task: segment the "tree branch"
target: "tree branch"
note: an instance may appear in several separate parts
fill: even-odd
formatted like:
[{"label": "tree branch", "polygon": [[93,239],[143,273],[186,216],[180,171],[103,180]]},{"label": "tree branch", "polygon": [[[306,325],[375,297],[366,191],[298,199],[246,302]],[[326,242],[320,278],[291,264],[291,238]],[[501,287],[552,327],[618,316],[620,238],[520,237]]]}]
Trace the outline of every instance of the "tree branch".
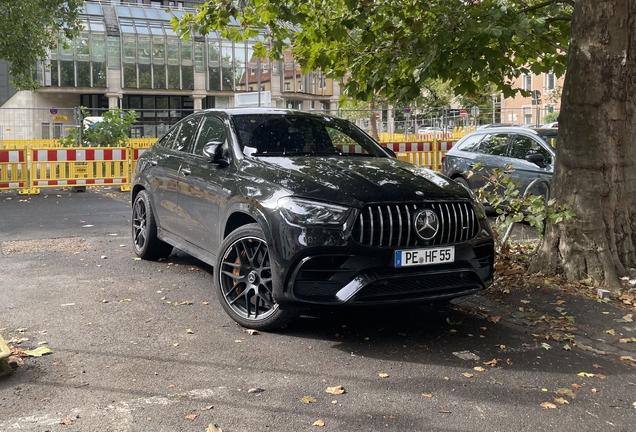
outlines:
[{"label": "tree branch", "polygon": [[540,39],[552,46],[562,51],[567,54],[568,53],[568,49],[565,48],[559,44],[549,39],[544,36],[540,36]]},{"label": "tree branch", "polygon": [[572,17],[570,16],[558,16],[554,17],[548,18],[544,21],[546,22],[563,21],[571,21]]},{"label": "tree branch", "polygon": [[574,0],[548,0],[544,2],[536,5],[530,6],[526,5],[528,4],[524,2],[522,3],[527,6],[525,8],[518,11],[518,13],[523,13],[531,11],[540,9],[555,3],[562,3],[567,4],[571,6],[574,6]]}]

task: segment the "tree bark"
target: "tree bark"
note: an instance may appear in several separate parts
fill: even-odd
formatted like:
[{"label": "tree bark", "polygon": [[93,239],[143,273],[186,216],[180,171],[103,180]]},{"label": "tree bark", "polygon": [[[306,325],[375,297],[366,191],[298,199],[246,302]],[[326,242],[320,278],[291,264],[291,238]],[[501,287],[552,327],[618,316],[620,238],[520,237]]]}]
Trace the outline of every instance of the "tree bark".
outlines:
[{"label": "tree bark", "polygon": [[574,9],[566,77],[564,81],[555,170],[553,178],[553,196],[559,204],[567,204],[576,212],[576,219],[556,225],[549,225],[530,270],[551,274],[560,274],[571,280],[591,279],[615,291],[620,288],[619,277],[628,275],[628,268],[636,266],[636,106],[636,0],[577,0]]},{"label": "tree bark", "polygon": [[373,98],[370,103],[370,117],[371,137],[373,138],[377,141],[379,140],[379,136],[377,126],[377,121],[375,109],[375,99]]}]

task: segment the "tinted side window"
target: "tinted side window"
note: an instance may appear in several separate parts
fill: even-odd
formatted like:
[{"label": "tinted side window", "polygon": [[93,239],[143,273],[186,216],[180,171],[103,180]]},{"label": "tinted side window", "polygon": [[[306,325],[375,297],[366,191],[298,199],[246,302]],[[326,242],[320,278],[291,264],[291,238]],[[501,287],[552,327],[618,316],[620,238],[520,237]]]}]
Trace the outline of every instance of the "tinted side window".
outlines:
[{"label": "tinted side window", "polygon": [[515,139],[514,143],[512,147],[510,156],[517,159],[525,159],[527,155],[537,153],[539,153],[543,155],[547,163],[552,163],[552,156],[539,142],[532,138],[527,136],[517,135]]},{"label": "tinted side window", "polygon": [[476,152],[478,147],[478,145],[481,140],[484,136],[485,135],[474,135],[466,138],[463,142],[458,145],[458,149],[467,152]]},{"label": "tinted side window", "polygon": [[505,156],[509,137],[507,134],[492,134],[486,136],[479,144],[477,151],[477,153],[499,156]]},{"label": "tinted side window", "polygon": [[204,117],[199,135],[193,150],[193,153],[197,155],[203,155],[203,147],[210,142],[219,142],[224,143],[227,138],[226,130],[222,121],[214,117]]},{"label": "tinted side window", "polygon": [[156,144],[165,148],[172,148],[173,143],[175,138],[178,133],[181,126],[180,125],[174,128],[173,128],[166,133]]},{"label": "tinted side window", "polygon": [[186,150],[192,141],[194,136],[196,133],[198,125],[201,119],[201,116],[194,116],[184,120],[181,124],[181,127],[171,147],[174,150],[178,151],[182,151]]}]

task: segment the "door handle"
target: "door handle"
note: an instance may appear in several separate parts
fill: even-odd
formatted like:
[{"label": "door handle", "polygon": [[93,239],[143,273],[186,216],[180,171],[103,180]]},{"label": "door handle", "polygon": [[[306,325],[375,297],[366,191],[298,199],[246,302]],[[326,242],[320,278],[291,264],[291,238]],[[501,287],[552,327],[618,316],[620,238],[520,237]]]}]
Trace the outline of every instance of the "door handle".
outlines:
[{"label": "door handle", "polygon": [[187,176],[191,174],[191,170],[186,168],[182,168],[184,169],[181,169],[181,173],[185,176]]}]

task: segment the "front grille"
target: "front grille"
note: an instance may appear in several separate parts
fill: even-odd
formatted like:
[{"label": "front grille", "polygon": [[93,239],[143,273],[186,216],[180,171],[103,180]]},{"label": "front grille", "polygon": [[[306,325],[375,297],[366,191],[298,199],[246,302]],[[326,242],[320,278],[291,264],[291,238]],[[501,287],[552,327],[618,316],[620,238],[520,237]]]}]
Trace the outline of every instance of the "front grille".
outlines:
[{"label": "front grille", "polygon": [[[442,202],[440,203],[403,204],[382,204],[365,206],[361,211],[354,226],[352,234],[353,240],[359,244],[367,246],[386,247],[406,247],[440,245],[463,242],[473,238],[479,233],[479,223],[472,204],[465,202]],[[431,209],[437,214],[440,226],[436,236],[429,241],[425,241],[418,237],[413,228],[414,224],[413,217],[421,209]]]}]

